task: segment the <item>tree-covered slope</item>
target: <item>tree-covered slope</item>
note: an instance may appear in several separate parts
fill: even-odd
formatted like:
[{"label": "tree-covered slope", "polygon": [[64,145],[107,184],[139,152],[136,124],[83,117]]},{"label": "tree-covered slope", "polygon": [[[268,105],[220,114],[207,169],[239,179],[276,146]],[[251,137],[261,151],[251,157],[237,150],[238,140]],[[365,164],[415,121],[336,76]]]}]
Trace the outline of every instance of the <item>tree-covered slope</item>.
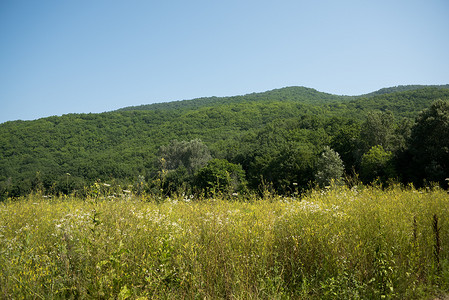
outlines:
[{"label": "tree-covered slope", "polygon": [[253,102],[289,101],[298,102],[305,104],[327,104],[335,102],[343,102],[346,100],[362,99],[364,100],[378,96],[383,96],[402,92],[415,91],[421,89],[433,89],[431,90],[449,89],[449,84],[447,85],[435,85],[431,86],[421,85],[407,85],[385,88],[379,90],[371,93],[358,96],[343,96],[320,92],[315,89],[297,86],[280,88],[260,93],[253,93],[245,95],[225,97],[206,97],[189,100],[184,100],[136,106],[132,106],[119,109],[118,111],[143,110],[185,110],[196,109],[207,106],[212,107],[224,104],[231,104]]},{"label": "tree-covered slope", "polygon": [[395,115],[412,118],[416,117],[417,113],[428,107],[433,100],[440,99],[449,99],[449,85],[444,86],[427,87],[423,86],[404,86],[411,90],[403,91],[399,90],[399,91],[390,93],[384,92],[368,97],[364,96],[358,97],[348,103],[348,109],[351,111],[355,109],[364,111],[375,110],[391,110]]},{"label": "tree-covered slope", "polygon": [[382,95],[386,94],[390,94],[398,92],[402,92],[415,90],[429,88],[429,87],[433,88],[444,89],[449,89],[449,84],[445,84],[447,85],[401,85],[393,87],[383,88],[377,91],[362,95],[359,97],[370,97]]},{"label": "tree-covered slope", "polygon": [[[405,116],[413,122],[419,112],[438,99],[449,99],[449,89],[434,87],[397,92],[370,97],[348,97],[332,95],[301,87],[292,87],[241,96],[219,98],[215,97],[150,105],[97,114],[72,114],[29,121],[16,121],[0,124],[0,193],[4,195],[20,195],[41,187],[51,192],[67,192],[91,183],[97,179],[131,181],[139,175],[149,178],[157,173],[158,148],[175,139],[182,141],[201,139],[210,149],[214,158],[225,158],[232,162],[241,164],[255,185],[259,177],[259,169],[267,173],[263,176],[274,178],[285,173],[297,174],[301,168],[310,175],[297,179],[306,182],[314,169],[313,158],[326,146],[330,145],[341,154],[347,169],[363,154],[360,145],[360,131],[367,115],[373,111],[392,111],[397,123]],[[297,159],[302,156],[310,160],[310,164],[299,167]],[[285,162],[296,157],[289,167]],[[286,168],[276,168],[284,164]],[[284,179],[278,182],[288,182]]]},{"label": "tree-covered slope", "polygon": [[318,104],[328,102],[340,101],[352,98],[347,96],[339,96],[321,92],[314,89],[303,87],[284,87],[286,88],[275,89],[270,91],[259,93],[253,93],[239,96],[223,97],[206,97],[189,100],[185,100],[137,106],[127,107],[118,110],[118,111],[141,110],[188,110],[227,104],[235,104],[253,102],[259,102],[288,101],[299,102],[305,104]]}]

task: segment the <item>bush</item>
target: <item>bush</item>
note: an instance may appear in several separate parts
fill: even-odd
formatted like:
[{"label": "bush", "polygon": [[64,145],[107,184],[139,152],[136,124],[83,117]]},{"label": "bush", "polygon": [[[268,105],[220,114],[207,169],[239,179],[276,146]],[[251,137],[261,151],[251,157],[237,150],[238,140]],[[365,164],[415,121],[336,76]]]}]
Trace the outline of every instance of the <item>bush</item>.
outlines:
[{"label": "bush", "polygon": [[344,172],[344,166],[343,162],[340,157],[340,155],[329,147],[326,147],[318,160],[317,165],[317,171],[315,177],[317,184],[321,187],[328,186],[334,183],[338,184],[342,181],[342,177]]},{"label": "bush", "polygon": [[361,169],[361,179],[366,183],[372,182],[377,179],[384,183],[391,179],[395,178],[395,172],[393,162],[393,154],[389,151],[385,151],[381,145],[373,147],[366,153],[362,156]]},{"label": "bush", "polygon": [[195,187],[208,193],[218,192],[230,194],[244,191],[246,185],[245,174],[241,166],[229,162],[223,159],[214,159],[209,161],[207,165],[198,171],[195,177]]}]

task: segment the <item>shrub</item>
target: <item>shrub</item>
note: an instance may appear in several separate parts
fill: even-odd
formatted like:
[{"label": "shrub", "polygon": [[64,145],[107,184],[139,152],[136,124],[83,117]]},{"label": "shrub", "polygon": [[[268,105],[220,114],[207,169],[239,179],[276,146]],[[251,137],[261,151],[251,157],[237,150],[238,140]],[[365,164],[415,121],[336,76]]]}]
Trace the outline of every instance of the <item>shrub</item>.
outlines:
[{"label": "shrub", "polygon": [[246,186],[245,174],[241,166],[229,162],[223,159],[214,159],[209,161],[207,165],[198,171],[195,177],[195,183],[196,187],[208,193],[213,192],[219,192],[229,194],[245,191],[244,190]]},{"label": "shrub", "polygon": [[324,151],[319,158],[317,162],[317,170],[315,175],[315,179],[317,183],[320,187],[328,186],[334,183],[338,184],[341,183],[344,170],[344,166],[343,162],[340,157],[340,155],[329,147],[325,147]]}]

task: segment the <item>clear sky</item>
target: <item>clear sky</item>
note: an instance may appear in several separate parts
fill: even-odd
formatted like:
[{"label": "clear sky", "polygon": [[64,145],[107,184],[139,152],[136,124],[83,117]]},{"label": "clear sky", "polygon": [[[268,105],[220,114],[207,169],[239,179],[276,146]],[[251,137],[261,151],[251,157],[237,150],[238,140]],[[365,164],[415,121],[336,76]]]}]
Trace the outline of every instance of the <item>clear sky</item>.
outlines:
[{"label": "clear sky", "polygon": [[0,0],[0,123],[10,120],[28,120],[54,115],[108,111],[128,106],[209,96],[230,96],[270,90],[287,86],[304,86],[334,94],[357,95],[374,91],[384,87],[408,84],[449,84],[449,0],[308,0],[228,0],[224,1],[212,0],[128,0],[80,0],[74,1],[26,0]]}]

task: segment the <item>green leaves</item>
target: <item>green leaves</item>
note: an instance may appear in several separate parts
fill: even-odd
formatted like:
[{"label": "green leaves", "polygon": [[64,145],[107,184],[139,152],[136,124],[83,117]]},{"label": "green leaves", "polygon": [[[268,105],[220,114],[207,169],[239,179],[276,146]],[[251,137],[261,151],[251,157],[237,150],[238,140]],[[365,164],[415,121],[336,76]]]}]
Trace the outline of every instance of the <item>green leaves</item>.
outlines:
[{"label": "green leaves", "polygon": [[376,179],[380,179],[382,182],[386,182],[389,178],[392,179],[395,177],[395,172],[392,160],[393,156],[392,152],[383,150],[385,149],[380,145],[371,148],[367,153],[362,156],[361,169],[361,175],[363,182],[370,183]]},{"label": "green leaves", "polygon": [[344,165],[338,153],[333,150],[327,146],[322,153],[319,158],[317,162],[316,172],[315,177],[317,184],[321,187],[329,186],[334,183],[337,184],[341,183],[344,172]]},{"label": "green leaves", "polygon": [[[385,151],[392,151],[394,161],[403,180],[422,184],[425,179],[443,184],[449,168],[447,110],[444,104],[435,105],[417,119],[417,124],[411,132],[412,121],[422,109],[428,107],[436,99],[449,99],[447,86],[423,88],[415,86],[389,89],[361,97],[336,96],[301,87],[293,87],[242,96],[219,98],[215,97],[153,105],[100,114],[72,114],[29,121],[17,121],[0,124],[0,199],[25,195],[38,186],[45,192],[66,194],[90,185],[99,179],[103,181],[117,180],[127,184],[131,183],[140,175],[152,180],[160,169],[157,163],[162,154],[167,161],[167,170],[176,170],[172,182],[191,183],[192,176],[212,158],[227,159],[230,163],[241,164],[251,189],[258,189],[261,182],[272,183],[282,194],[293,181],[304,187],[316,178],[316,160],[325,146],[329,146],[340,154],[348,173],[353,170],[360,172],[362,156],[374,146],[381,145]],[[65,175],[70,172],[72,180],[67,184]],[[36,172],[40,172],[40,182],[35,180]],[[169,144],[174,140],[185,141]],[[408,167],[411,158],[413,165]]]},{"label": "green leaves", "polygon": [[243,191],[246,187],[245,173],[240,165],[233,164],[223,159],[214,159],[209,161],[207,165],[198,171],[195,177],[195,186],[209,193],[216,192],[225,193],[230,196],[231,194]]},{"label": "green leaves", "polygon": [[444,186],[448,186],[445,180],[449,175],[449,101],[437,100],[430,107],[422,112],[417,119],[415,126],[412,128],[410,146],[410,150],[415,168],[421,175],[416,176],[421,184],[423,179],[438,182]]}]

